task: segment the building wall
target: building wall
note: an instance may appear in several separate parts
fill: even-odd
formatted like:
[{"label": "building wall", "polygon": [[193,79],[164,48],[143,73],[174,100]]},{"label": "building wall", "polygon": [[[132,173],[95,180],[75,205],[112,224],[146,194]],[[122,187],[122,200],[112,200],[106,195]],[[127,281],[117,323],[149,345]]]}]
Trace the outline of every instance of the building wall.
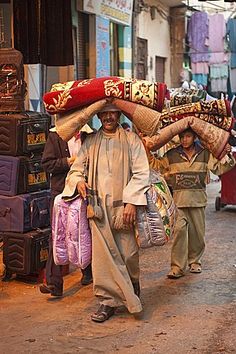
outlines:
[{"label": "building wall", "polygon": [[170,68],[171,78],[171,87],[179,87],[182,83],[183,64],[184,60],[185,44],[186,22],[186,8],[171,8],[170,12],[171,18],[170,24],[171,24],[170,28],[171,34],[171,64]]},{"label": "building wall", "polygon": [[[162,11],[167,17],[169,14],[169,8],[163,5],[157,5],[157,1],[148,1],[148,6],[138,14],[137,18],[136,31],[136,36],[148,40],[148,61],[147,59],[148,67],[148,71],[146,79],[151,81],[155,81],[155,57],[157,56],[165,58],[165,71],[164,75],[166,84],[169,86],[171,85],[170,68],[170,59],[171,55],[170,48],[170,27],[167,18],[163,18],[160,14],[154,7],[160,7]],[[151,19],[151,11],[153,16]]]}]

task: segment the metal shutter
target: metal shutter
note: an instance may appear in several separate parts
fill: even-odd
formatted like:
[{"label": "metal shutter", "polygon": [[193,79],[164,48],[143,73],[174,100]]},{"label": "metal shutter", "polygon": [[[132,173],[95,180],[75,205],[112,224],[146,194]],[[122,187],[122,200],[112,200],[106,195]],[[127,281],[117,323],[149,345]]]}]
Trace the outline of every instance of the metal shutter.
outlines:
[{"label": "metal shutter", "polygon": [[88,20],[88,15],[84,13],[80,12],[78,12],[78,23],[77,44],[77,66],[76,64],[77,70],[77,79],[85,79],[88,77],[87,72],[87,63],[88,53],[87,55],[88,47],[88,32],[89,34],[88,25],[89,21]]},{"label": "metal shutter", "polygon": [[155,59],[155,65],[156,77],[156,81],[159,82],[164,82],[164,78],[165,64],[165,58],[156,56]]}]

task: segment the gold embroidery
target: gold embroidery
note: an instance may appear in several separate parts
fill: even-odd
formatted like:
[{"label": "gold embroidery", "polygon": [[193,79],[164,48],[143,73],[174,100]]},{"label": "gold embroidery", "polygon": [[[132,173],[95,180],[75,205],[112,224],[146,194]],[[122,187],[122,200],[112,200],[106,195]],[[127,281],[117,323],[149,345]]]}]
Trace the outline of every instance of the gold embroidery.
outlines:
[{"label": "gold embroidery", "polygon": [[73,85],[75,81],[67,81],[69,82],[61,83],[57,83],[52,85],[51,90],[50,92],[61,91],[67,90],[71,89],[71,88]]},{"label": "gold embroidery", "polygon": [[70,94],[70,90],[66,90],[58,94],[58,99],[54,98],[53,99],[54,104],[46,105],[46,109],[52,112],[62,111],[66,109],[65,107],[69,99],[73,97]]},{"label": "gold embroidery", "polygon": [[115,82],[112,80],[105,80],[104,83],[104,87],[105,95],[108,96],[116,97],[121,98],[122,96],[122,92],[117,85],[125,83],[124,82],[124,80],[120,80],[116,82]]},{"label": "gold embroidery", "polygon": [[92,79],[88,79],[84,80],[80,82],[76,85],[76,87],[80,87],[85,86],[89,84],[94,80]]}]

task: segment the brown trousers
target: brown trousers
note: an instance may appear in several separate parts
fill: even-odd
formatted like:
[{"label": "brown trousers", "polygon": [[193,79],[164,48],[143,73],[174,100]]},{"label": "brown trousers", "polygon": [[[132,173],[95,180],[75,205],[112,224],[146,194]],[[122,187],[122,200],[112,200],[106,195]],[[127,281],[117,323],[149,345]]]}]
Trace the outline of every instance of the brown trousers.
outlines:
[{"label": "brown trousers", "polygon": [[184,272],[187,266],[193,263],[201,264],[201,258],[203,254],[205,247],[205,243],[204,239],[205,233],[205,207],[193,207],[191,208],[178,208],[178,212],[177,219],[175,227],[174,235],[174,239],[171,252],[171,268],[174,269],[174,267],[178,271]]}]

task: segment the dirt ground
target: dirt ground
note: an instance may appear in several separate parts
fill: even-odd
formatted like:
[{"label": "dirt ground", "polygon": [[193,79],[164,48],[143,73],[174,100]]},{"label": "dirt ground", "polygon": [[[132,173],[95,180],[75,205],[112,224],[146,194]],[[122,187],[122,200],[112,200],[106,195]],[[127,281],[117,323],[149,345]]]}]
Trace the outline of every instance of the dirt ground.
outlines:
[{"label": "dirt ground", "polygon": [[220,189],[220,182],[213,182],[208,187],[209,202],[207,208],[206,250],[203,259],[203,272],[199,274],[187,273],[185,277],[175,280],[166,279],[169,266],[171,243],[163,247],[141,250],[141,270],[142,300],[144,311],[141,318],[135,318],[124,310],[120,310],[113,318],[102,324],[93,323],[90,319],[90,315],[97,307],[97,302],[92,293],[92,285],[83,288],[79,282],[81,275],[79,270],[72,272],[65,277],[65,293],[62,299],[56,299],[39,293],[38,285],[25,283],[14,280],[7,282],[0,282],[0,354],[43,353],[102,353],[169,354],[185,354],[190,353],[201,354],[236,353],[236,206],[228,206],[219,212],[215,212],[214,203]]}]

